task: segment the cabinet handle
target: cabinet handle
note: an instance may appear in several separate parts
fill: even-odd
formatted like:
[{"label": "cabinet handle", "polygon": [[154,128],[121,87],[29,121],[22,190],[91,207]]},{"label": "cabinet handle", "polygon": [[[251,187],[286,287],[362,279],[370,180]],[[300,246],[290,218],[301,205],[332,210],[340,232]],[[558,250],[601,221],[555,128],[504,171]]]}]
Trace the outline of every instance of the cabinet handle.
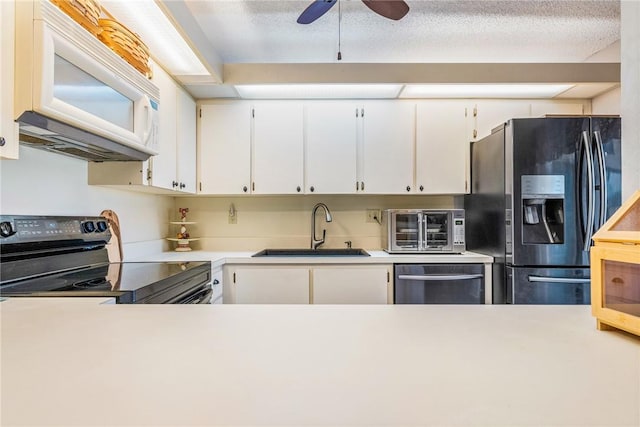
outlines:
[{"label": "cabinet handle", "polygon": [[311,192],[314,192],[315,188],[314,190],[314,186],[311,186],[310,189]]},{"label": "cabinet handle", "polygon": [[4,137],[0,137],[0,146],[4,146],[6,143],[6,141]]},{"label": "cabinet handle", "polygon": [[297,192],[300,192],[301,191],[301,187],[299,186],[297,186],[296,189]]},{"label": "cabinet handle", "polygon": [[252,191],[255,191],[255,182],[252,182]]},{"label": "cabinet handle", "polygon": [[360,190],[359,189],[359,182],[356,181],[356,191]]},{"label": "cabinet handle", "polygon": [[419,190],[422,192],[424,190],[424,186],[422,185],[420,185]]},{"label": "cabinet handle", "polygon": [[361,190],[364,191],[365,187],[364,182],[361,182]]},{"label": "cabinet handle", "polygon": [[220,281],[218,279],[214,279],[212,283],[214,285],[220,284]]},{"label": "cabinet handle", "polygon": [[410,192],[411,191],[411,187],[409,186],[407,186],[406,189],[407,192]]},{"label": "cabinet handle", "polygon": [[243,186],[243,190],[242,188],[243,192],[247,193],[246,192],[248,191],[248,187],[247,186]]}]

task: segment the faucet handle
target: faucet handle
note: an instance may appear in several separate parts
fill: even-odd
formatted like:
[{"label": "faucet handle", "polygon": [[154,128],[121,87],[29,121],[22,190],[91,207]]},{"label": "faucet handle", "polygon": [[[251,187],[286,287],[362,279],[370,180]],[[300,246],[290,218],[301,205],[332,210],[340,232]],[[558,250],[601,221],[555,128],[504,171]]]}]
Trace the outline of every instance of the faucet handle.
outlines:
[{"label": "faucet handle", "polygon": [[353,241],[349,240],[344,242],[349,250],[350,249],[352,248],[352,242]]}]

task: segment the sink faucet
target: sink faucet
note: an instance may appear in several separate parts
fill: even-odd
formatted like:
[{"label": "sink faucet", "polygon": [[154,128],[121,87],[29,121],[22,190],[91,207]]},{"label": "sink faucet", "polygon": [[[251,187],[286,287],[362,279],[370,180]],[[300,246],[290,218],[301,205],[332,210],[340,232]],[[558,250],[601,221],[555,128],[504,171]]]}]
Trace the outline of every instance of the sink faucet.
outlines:
[{"label": "sink faucet", "polygon": [[323,203],[319,203],[314,206],[312,211],[311,228],[311,249],[315,250],[316,249],[325,242],[326,229],[322,229],[322,239],[316,239],[316,228],[315,221],[316,213],[319,208],[323,208],[325,211],[325,218],[326,222],[331,222],[332,218],[331,214],[327,206]]}]

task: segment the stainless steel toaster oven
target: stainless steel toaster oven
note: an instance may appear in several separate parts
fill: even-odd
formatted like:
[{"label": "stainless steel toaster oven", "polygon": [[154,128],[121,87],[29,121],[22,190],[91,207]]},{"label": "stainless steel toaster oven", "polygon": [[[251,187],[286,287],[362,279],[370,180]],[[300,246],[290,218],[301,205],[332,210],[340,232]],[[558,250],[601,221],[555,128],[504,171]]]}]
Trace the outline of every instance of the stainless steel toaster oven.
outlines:
[{"label": "stainless steel toaster oven", "polygon": [[390,209],[383,212],[383,249],[390,253],[461,253],[465,251],[465,214],[464,209]]}]

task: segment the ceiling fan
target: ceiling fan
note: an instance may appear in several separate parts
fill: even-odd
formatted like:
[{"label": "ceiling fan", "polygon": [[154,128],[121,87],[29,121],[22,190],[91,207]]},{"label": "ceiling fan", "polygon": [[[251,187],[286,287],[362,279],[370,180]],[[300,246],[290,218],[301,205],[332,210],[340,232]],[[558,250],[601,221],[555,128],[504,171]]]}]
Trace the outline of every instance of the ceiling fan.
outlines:
[{"label": "ceiling fan", "polygon": [[[394,20],[400,20],[408,13],[409,7],[407,3],[402,0],[361,0],[365,5],[374,12],[386,18]],[[338,0],[316,0],[308,6],[297,19],[297,23],[302,24],[310,24],[326,13]]]}]

